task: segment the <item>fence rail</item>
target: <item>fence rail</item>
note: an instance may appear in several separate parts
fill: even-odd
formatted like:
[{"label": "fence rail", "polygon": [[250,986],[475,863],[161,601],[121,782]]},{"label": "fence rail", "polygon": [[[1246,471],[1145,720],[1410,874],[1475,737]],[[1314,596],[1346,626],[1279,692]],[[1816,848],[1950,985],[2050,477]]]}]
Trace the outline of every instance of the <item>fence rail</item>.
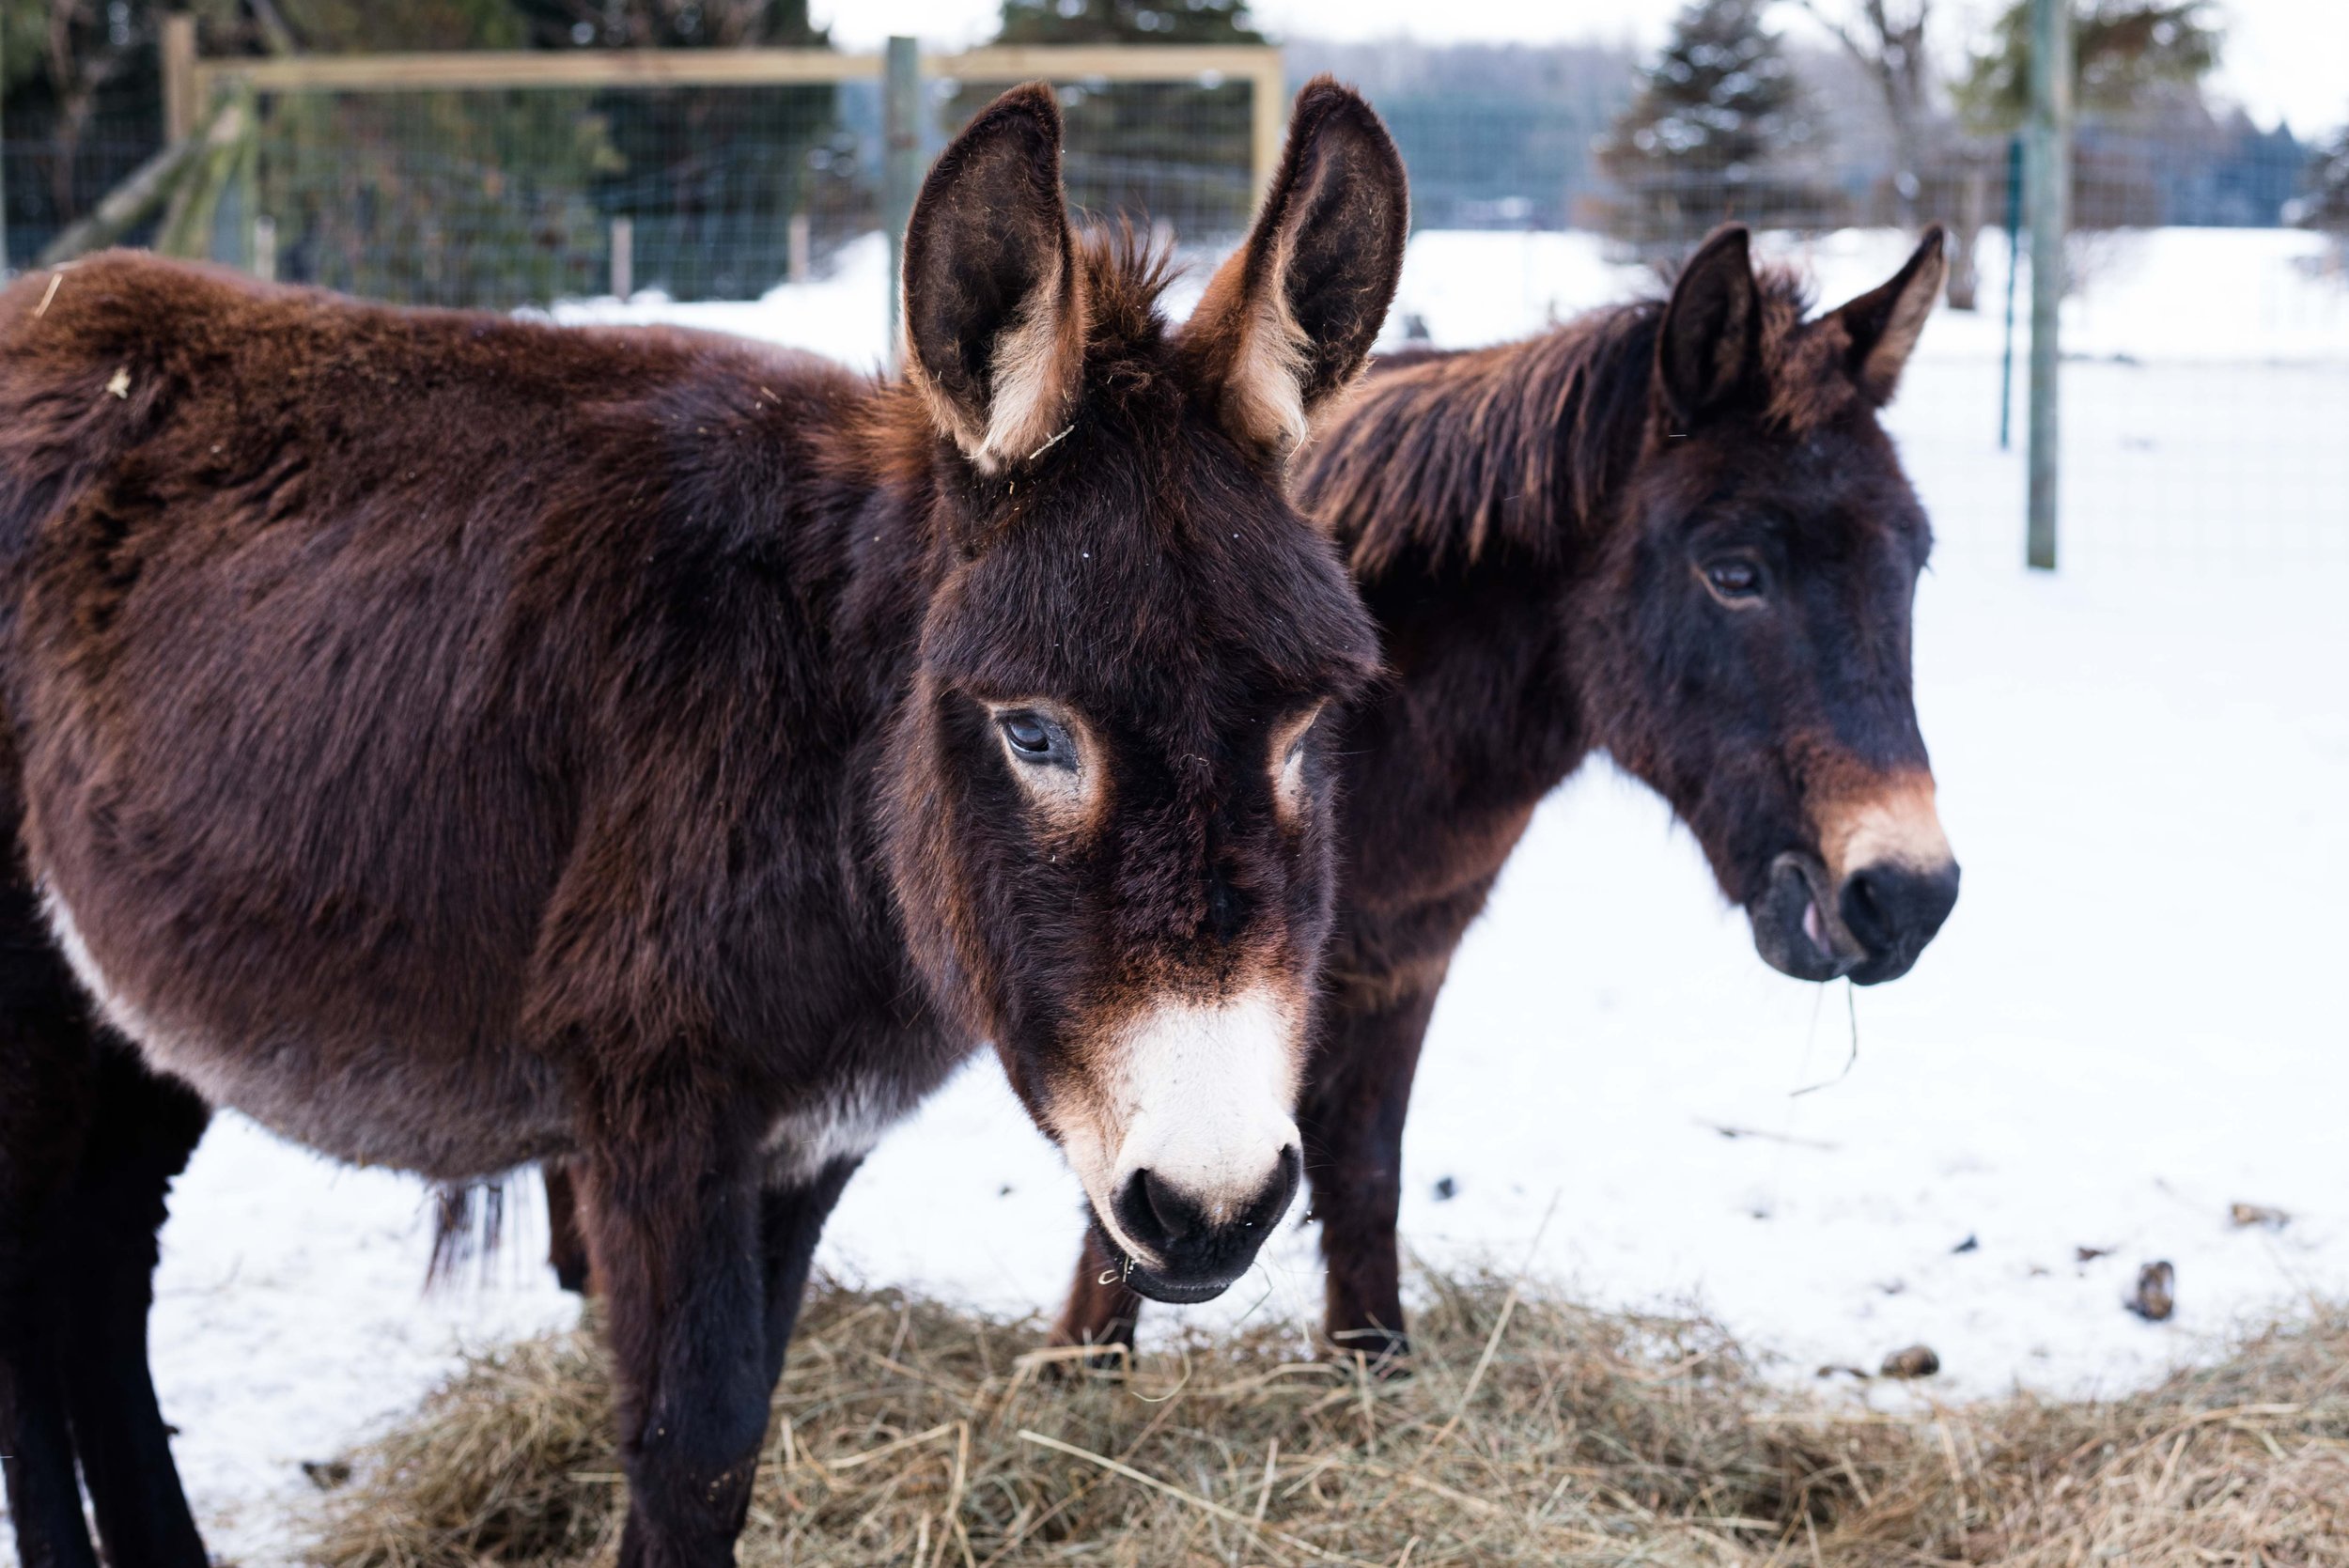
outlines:
[{"label": "fence rail", "polygon": [[[883,56],[795,49],[581,51],[485,51],[202,61],[194,51],[194,18],[177,14],[167,20],[164,54],[166,132],[175,141],[194,132],[197,117],[224,87],[238,86],[259,93],[397,92],[546,88],[785,86],[879,81]],[[1268,185],[1278,163],[1286,107],[1282,52],[1276,47],[1238,45],[1157,45],[1144,47],[998,46],[920,57],[921,73],[929,80],[1003,83],[1037,79],[1054,82],[1246,84],[1250,93],[1250,170],[1254,191]]]}]

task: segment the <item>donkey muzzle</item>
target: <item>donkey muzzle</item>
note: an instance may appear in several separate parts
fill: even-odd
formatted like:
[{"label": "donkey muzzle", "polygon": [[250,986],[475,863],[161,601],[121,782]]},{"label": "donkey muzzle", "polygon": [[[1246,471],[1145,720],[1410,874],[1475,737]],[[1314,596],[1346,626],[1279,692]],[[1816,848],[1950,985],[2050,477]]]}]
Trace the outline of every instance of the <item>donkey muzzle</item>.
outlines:
[{"label": "donkey muzzle", "polygon": [[1148,1263],[1111,1236],[1112,1251],[1126,1253],[1125,1282],[1145,1297],[1174,1303],[1202,1302],[1220,1295],[1245,1273],[1293,1200],[1301,1177],[1301,1154],[1294,1142],[1281,1149],[1276,1166],[1260,1192],[1238,1208],[1208,1203],[1149,1170],[1137,1171],[1123,1184],[1112,1205],[1118,1234],[1147,1251]]},{"label": "donkey muzzle", "polygon": [[1757,953],[1772,967],[1795,978],[1821,982],[1847,976],[1857,984],[1871,986],[1906,975],[1937,934],[1956,902],[1960,870],[1953,860],[1925,866],[1886,860],[1858,866],[1836,884],[1817,858],[1790,851],[1774,859],[1764,893],[1747,906]]},{"label": "donkey muzzle", "polygon": [[1126,1259],[1127,1281],[1144,1296],[1174,1301],[1207,1300],[1243,1274],[1295,1195],[1301,1171],[1301,1139],[1293,1115],[1303,1050],[1301,999],[1274,986],[1254,986],[1213,1001],[1166,1000],[1140,1013],[1123,1032],[1117,1059],[1128,1108],[1115,1154],[1087,1188],[1112,1254]]}]

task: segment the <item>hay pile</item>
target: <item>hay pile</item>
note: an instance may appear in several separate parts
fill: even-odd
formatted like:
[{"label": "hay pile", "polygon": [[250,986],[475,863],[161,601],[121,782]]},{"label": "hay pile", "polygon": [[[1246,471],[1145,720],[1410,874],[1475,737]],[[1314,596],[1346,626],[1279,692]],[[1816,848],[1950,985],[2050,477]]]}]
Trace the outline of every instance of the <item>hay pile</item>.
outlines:
[{"label": "hay pile", "polygon": [[[2349,1564],[2349,1314],[2331,1313],[2252,1342],[2224,1364],[2107,1405],[2012,1400],[1902,1418],[1803,1402],[1762,1384],[1736,1345],[1703,1321],[1599,1314],[1475,1279],[1428,1281],[1412,1377],[1382,1379],[1355,1363],[1304,1360],[1293,1330],[1268,1327],[1147,1357],[1132,1375],[1084,1374],[1043,1352],[1035,1324],[1003,1324],[931,1301],[820,1285],[814,1291],[784,1379],[739,1558],[751,1568],[1078,1563],[1123,1568],[1334,1562],[1430,1568],[1437,1564]],[[613,1552],[623,1489],[608,1441],[609,1384],[592,1338],[532,1341],[474,1363],[406,1426],[359,1455],[312,1558],[328,1568],[441,1568],[591,1562]]]}]

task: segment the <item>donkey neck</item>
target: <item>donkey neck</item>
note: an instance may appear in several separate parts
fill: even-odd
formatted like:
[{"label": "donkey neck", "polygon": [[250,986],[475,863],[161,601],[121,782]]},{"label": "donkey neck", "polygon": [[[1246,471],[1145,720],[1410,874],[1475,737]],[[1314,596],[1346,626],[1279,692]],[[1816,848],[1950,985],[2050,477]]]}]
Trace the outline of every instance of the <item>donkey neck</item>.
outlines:
[{"label": "donkey neck", "polygon": [[1593,746],[1584,671],[1569,639],[1572,622],[1602,608],[1585,604],[1621,487],[1637,460],[1645,428],[1657,306],[1639,303],[1600,312],[1525,342],[1470,352],[1409,355],[1382,366],[1308,458],[1299,485],[1301,503],[1332,526],[1380,627],[1392,684],[1357,722],[1350,802],[1360,881],[1373,896],[1437,896],[1495,873],[1536,803],[1579,766]]}]

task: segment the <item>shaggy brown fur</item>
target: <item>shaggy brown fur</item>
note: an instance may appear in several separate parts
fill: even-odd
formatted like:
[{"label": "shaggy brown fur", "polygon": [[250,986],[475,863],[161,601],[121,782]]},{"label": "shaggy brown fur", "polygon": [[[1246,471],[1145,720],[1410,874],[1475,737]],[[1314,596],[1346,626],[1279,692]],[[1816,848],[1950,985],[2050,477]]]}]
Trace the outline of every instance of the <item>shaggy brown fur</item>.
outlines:
[{"label": "shaggy brown fur", "polygon": [[[1135,1115],[1120,1053],[1137,1017],[1252,986],[1299,998],[1291,1037],[1248,1037],[1291,1082],[1331,901],[1330,761],[1311,734],[1295,790],[1273,738],[1367,678],[1373,634],[1333,549],[1283,502],[1281,471],[1157,315],[1158,265],[1067,229],[1050,94],[1029,86],[998,101],[940,159],[908,235],[909,383],[878,384],[811,358],[679,333],[566,331],[475,315],[388,311],[122,254],[25,280],[0,298],[0,783],[19,855],[0,899],[0,1447],[25,1561],[86,1568],[76,1460],[112,1561],[201,1564],[145,1365],[146,1291],[163,1191],[219,1103],[335,1156],[461,1181],[547,1157],[569,1157],[621,1381],[630,1564],[725,1562],[817,1230],[872,1139],[988,1038],[1036,1118],[1058,1136]],[[1399,267],[1400,164],[1366,105],[1326,81],[1308,87],[1262,231],[1293,229],[1302,192],[1315,242],[1267,284],[1313,303],[1320,356],[1350,369],[1367,354]],[[1174,1294],[1221,1288],[1294,1188],[1296,1154],[1267,1151],[1262,1201],[1189,1216],[1133,1276]],[[1075,832],[1037,805],[1065,767],[1098,808]],[[1087,1172],[1097,1212],[1135,1200]]]},{"label": "shaggy brown fur", "polygon": [[[1798,978],[1883,981],[1906,971],[1953,904],[1958,873],[1932,815],[1930,776],[1909,691],[1910,599],[1930,543],[1926,522],[1877,419],[1943,276],[1937,230],[1888,285],[1813,321],[1790,277],[1754,274],[1742,228],[1711,239],[1685,268],[1669,300],[1604,310],[1523,344],[1389,360],[1301,461],[1298,499],[1337,530],[1380,629],[1392,676],[1346,724],[1343,895],[1301,1122],[1330,1275],[1327,1330],[1346,1349],[1402,1350],[1395,1240],[1402,1131],[1420,1046],[1450,960],[1539,800],[1597,750],[1656,787],[1696,834],[1726,895],[1748,909],[1761,955]],[[1058,1332],[1066,1343],[1129,1341],[1139,1302],[1088,1251]]]}]

